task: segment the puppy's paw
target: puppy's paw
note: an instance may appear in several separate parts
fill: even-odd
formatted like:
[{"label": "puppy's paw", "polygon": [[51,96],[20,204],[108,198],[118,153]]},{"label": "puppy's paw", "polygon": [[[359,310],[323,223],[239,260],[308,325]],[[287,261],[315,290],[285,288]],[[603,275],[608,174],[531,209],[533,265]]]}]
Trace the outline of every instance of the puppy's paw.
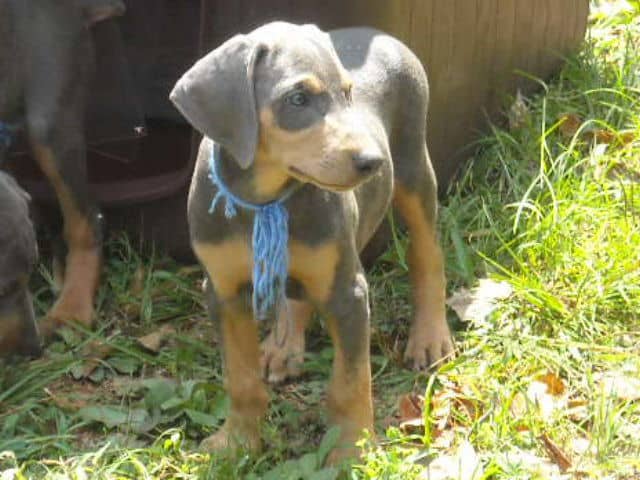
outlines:
[{"label": "puppy's paw", "polygon": [[261,441],[258,431],[246,431],[232,425],[225,423],[218,432],[204,439],[200,444],[199,449],[208,452],[215,452],[226,451],[233,453],[242,450],[254,453],[259,451],[261,447]]},{"label": "puppy's paw", "polygon": [[56,331],[66,325],[74,323],[78,323],[88,328],[92,327],[93,323],[93,306],[91,301],[87,302],[72,302],[66,301],[61,297],[58,301],[40,322],[39,328],[42,336],[46,339],[55,335]]},{"label": "puppy's paw", "polygon": [[304,332],[300,333],[294,331],[288,332],[284,338],[278,338],[273,330],[261,345],[261,365],[263,376],[268,382],[273,384],[280,383],[288,379],[296,378],[300,376],[305,350]]},{"label": "puppy's paw", "polygon": [[404,356],[405,363],[411,368],[417,371],[428,369],[440,363],[453,356],[454,352],[454,345],[448,328],[445,324],[442,328],[420,331],[416,331],[412,329],[407,345]]}]

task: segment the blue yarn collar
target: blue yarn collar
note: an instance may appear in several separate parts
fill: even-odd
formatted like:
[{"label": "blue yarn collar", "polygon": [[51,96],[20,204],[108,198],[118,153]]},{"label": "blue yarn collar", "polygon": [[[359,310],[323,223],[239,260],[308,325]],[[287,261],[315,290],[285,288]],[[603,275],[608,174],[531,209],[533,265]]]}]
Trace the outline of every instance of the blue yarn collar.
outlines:
[{"label": "blue yarn collar", "polygon": [[216,188],[217,192],[212,200],[208,213],[213,213],[219,201],[224,199],[225,203],[224,213],[227,220],[236,216],[238,207],[254,212],[253,231],[252,237],[253,263],[252,281],[253,285],[252,305],[255,317],[261,320],[267,317],[272,308],[276,307],[284,300],[289,261],[288,252],[288,212],[284,204],[297,188],[295,184],[290,187],[276,200],[263,204],[257,204],[251,203],[235,195],[222,180],[219,170],[220,156],[220,145],[214,142],[211,152],[209,178]]}]

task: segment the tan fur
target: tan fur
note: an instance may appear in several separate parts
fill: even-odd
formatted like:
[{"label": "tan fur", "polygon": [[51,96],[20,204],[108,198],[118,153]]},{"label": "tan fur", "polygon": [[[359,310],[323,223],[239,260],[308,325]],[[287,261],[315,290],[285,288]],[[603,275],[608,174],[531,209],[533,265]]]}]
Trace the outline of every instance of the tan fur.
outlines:
[{"label": "tan fur", "polygon": [[264,107],[260,112],[260,130],[258,149],[256,157],[256,165],[269,164],[282,175],[282,185],[288,175],[305,182],[310,182],[322,188],[337,191],[345,190],[353,187],[362,181],[362,176],[355,170],[351,155],[363,148],[359,143],[359,136],[344,128],[345,122],[327,116],[324,121],[318,123],[309,128],[298,131],[285,131],[276,125],[272,110]]},{"label": "tan fur", "polygon": [[52,332],[59,324],[71,321],[77,321],[87,326],[91,326],[93,319],[93,301],[98,284],[101,266],[101,255],[97,240],[87,217],[83,215],[75,204],[68,188],[56,167],[52,151],[48,148],[34,143],[33,148],[36,159],[55,190],[62,212],[64,220],[64,235],[68,250],[64,282],[60,296],[56,303],[48,314],[46,319],[42,326],[42,331],[46,335]]},{"label": "tan fur", "polygon": [[251,277],[252,261],[250,248],[245,237],[234,237],[218,245],[194,243],[193,247],[196,254],[209,273],[210,280],[216,293],[223,302],[236,296],[240,287],[249,282]]},{"label": "tan fur", "polygon": [[300,375],[305,349],[305,331],[309,324],[313,313],[313,308],[310,302],[287,299],[287,305],[280,308],[275,325],[268,336],[261,344],[261,369],[267,380],[271,383],[278,383],[290,378],[296,377]]},{"label": "tan fur", "polygon": [[269,396],[260,377],[259,351],[257,325],[249,311],[234,304],[222,303],[220,308],[222,335],[224,340],[225,386],[231,400],[231,409],[223,427],[217,432],[203,441],[201,446],[208,450],[243,447],[256,452],[260,447],[260,423],[266,412]]},{"label": "tan fur", "polygon": [[333,343],[335,352],[332,377],[327,396],[327,404],[331,423],[341,426],[340,443],[332,452],[329,463],[337,463],[340,459],[357,456],[357,450],[354,444],[361,436],[363,430],[367,429],[370,433],[374,434],[373,417],[373,403],[371,385],[371,372],[368,351],[366,352],[362,361],[346,364],[342,354],[343,350],[340,346],[342,340],[338,333],[334,318],[330,317],[327,322],[327,327]]},{"label": "tan fur", "polygon": [[416,368],[423,368],[432,362],[427,356],[437,359],[452,353],[450,344],[434,344],[432,339],[450,338],[445,317],[445,282],[442,253],[437,241],[435,225],[428,223],[426,213],[418,195],[409,193],[400,185],[396,185],[394,197],[394,205],[400,213],[408,228],[410,241],[408,257],[415,310],[408,342],[404,357]]},{"label": "tan fur", "polygon": [[16,314],[12,314],[5,316],[0,316],[0,352],[12,352],[16,351],[21,342],[21,337],[23,329],[22,319]]}]

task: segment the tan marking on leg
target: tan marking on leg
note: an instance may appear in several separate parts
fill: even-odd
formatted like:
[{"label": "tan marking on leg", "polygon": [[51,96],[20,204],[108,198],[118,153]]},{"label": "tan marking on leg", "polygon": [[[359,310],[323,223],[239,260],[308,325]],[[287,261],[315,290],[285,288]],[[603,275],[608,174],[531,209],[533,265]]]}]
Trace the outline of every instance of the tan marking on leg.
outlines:
[{"label": "tan marking on leg", "polygon": [[237,298],[240,287],[250,281],[251,261],[250,250],[245,237],[235,237],[219,244],[194,243],[194,251],[207,271],[218,300],[225,366],[225,385],[231,399],[231,408],[227,419],[219,431],[202,442],[201,447],[206,450],[215,450],[242,446],[251,450],[260,449],[260,422],[267,408],[268,395],[260,375],[259,351],[257,325],[250,311],[241,306]]},{"label": "tan marking on leg", "polygon": [[208,272],[213,287],[221,301],[235,297],[242,286],[250,281],[253,259],[248,241],[245,237],[237,236],[218,244],[202,243],[194,243],[193,247],[196,254]]},{"label": "tan marking on leg", "polygon": [[415,369],[424,369],[453,353],[453,346],[445,315],[445,283],[442,253],[437,241],[435,226],[427,222],[427,215],[418,195],[407,192],[397,184],[393,202],[408,227],[410,240],[408,258],[415,310],[405,355],[405,359],[410,362]]},{"label": "tan marking on leg", "polygon": [[333,371],[327,397],[327,404],[331,423],[340,426],[341,430],[339,445],[332,452],[328,461],[331,465],[337,463],[344,459],[357,457],[358,453],[355,443],[362,435],[364,428],[374,435],[373,418],[373,406],[369,349],[365,348],[361,359],[356,362],[346,363],[340,338],[337,332],[336,319],[330,317],[327,321],[327,327],[334,346],[334,352]]},{"label": "tan marking on leg", "polygon": [[294,378],[300,375],[301,367],[304,358],[305,348],[305,331],[310,322],[313,311],[312,305],[305,301],[287,299],[287,305],[280,308],[277,317],[276,322],[267,338],[261,343],[261,367],[264,377],[271,383],[278,383],[290,378]]},{"label": "tan marking on leg", "polygon": [[43,326],[43,335],[51,334],[60,324],[72,321],[77,321],[87,326],[91,326],[93,319],[93,301],[98,285],[102,259],[94,229],[89,220],[78,208],[68,188],[56,167],[53,153],[50,148],[35,144],[33,148],[35,156],[41,168],[53,186],[61,208],[64,221],[64,236],[68,250],[66,261],[65,276],[64,283],[59,298],[48,314]]},{"label": "tan marking on leg", "polygon": [[250,312],[233,304],[222,303],[220,308],[225,374],[225,385],[231,400],[230,412],[224,424],[219,431],[202,441],[201,448],[207,450],[234,449],[241,447],[256,452],[261,448],[260,425],[267,408],[269,397],[260,375],[259,351],[257,325]]},{"label": "tan marking on leg", "polygon": [[290,276],[302,283],[307,293],[312,300],[319,303],[324,303],[328,300],[332,290],[336,268],[340,257],[338,245],[333,242],[322,244],[318,246],[312,247],[296,242],[292,242],[289,247],[290,257]]}]

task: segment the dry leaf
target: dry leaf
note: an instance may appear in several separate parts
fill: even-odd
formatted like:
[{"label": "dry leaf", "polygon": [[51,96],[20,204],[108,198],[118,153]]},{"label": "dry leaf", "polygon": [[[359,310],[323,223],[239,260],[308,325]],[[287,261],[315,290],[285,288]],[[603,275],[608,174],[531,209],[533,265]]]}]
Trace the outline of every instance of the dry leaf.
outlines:
[{"label": "dry leaf", "polygon": [[142,265],[139,265],[135,271],[132,277],[129,290],[132,295],[136,296],[142,293],[144,289],[145,279],[146,274],[145,269]]},{"label": "dry leaf", "polygon": [[559,126],[559,130],[561,134],[564,138],[572,138],[576,134],[583,122],[581,118],[577,114],[573,113],[565,113],[560,116],[561,122]]},{"label": "dry leaf", "polygon": [[113,352],[113,346],[97,340],[86,343],[82,351],[84,357],[85,355],[86,359],[83,365],[82,372],[82,377],[88,377],[101,364],[103,360]]},{"label": "dry leaf", "polygon": [[548,391],[551,395],[556,396],[563,395],[566,391],[566,387],[562,379],[556,375],[552,373],[548,373],[537,378],[537,381],[545,383],[548,387]]},{"label": "dry leaf", "polygon": [[601,389],[609,396],[626,401],[635,401],[640,400],[640,378],[631,377],[619,372],[607,372],[596,376]]},{"label": "dry leaf", "polygon": [[525,396],[522,392],[517,392],[514,396],[511,402],[510,407],[510,411],[514,418],[521,418],[526,414],[527,410],[527,400]]},{"label": "dry leaf", "polygon": [[425,431],[425,424],[423,418],[414,418],[409,420],[403,421],[399,426],[400,431],[407,435],[424,435]]},{"label": "dry leaf", "polygon": [[508,465],[517,466],[517,470],[524,470],[536,476],[535,478],[542,478],[550,480],[558,479],[567,477],[561,474],[557,465],[544,458],[542,458],[531,452],[515,448],[505,453],[503,462]]},{"label": "dry leaf", "polygon": [[591,441],[586,438],[582,437],[574,437],[570,439],[571,450],[578,455],[584,455],[590,451],[591,445]]},{"label": "dry leaf", "polygon": [[400,397],[398,401],[398,407],[400,419],[401,422],[417,418],[422,418],[423,414],[424,399],[422,396],[412,393]]},{"label": "dry leaf", "polygon": [[568,397],[565,384],[559,377],[551,373],[539,376],[536,380],[532,381],[527,390],[526,395],[529,401],[536,405],[541,416],[545,420],[549,420],[555,411],[561,409],[566,409],[568,402]]},{"label": "dry leaf", "polygon": [[566,414],[568,418],[575,422],[581,422],[587,419],[589,415],[588,406],[588,401],[584,399],[578,399],[570,399],[567,404]]},{"label": "dry leaf", "polygon": [[562,473],[564,473],[572,467],[572,463],[570,459],[567,454],[550,439],[547,435],[544,433],[537,438],[543,443],[544,448],[551,460],[557,465]]},{"label": "dry leaf", "polygon": [[516,96],[508,112],[508,121],[510,132],[526,126],[530,113],[524,97],[519,89],[518,90]]},{"label": "dry leaf", "polygon": [[458,448],[454,455],[440,455],[433,460],[418,477],[419,480],[474,480],[482,478],[484,474],[480,459],[474,448],[468,441],[464,441]]},{"label": "dry leaf", "polygon": [[165,339],[169,336],[175,334],[175,329],[172,325],[168,324],[163,324],[160,328],[153,332],[144,336],[136,338],[137,340],[142,346],[151,351],[155,353],[159,352],[160,347]]},{"label": "dry leaf", "polygon": [[512,294],[512,286],[507,282],[497,282],[493,280],[484,278],[479,280],[478,286],[471,291],[462,288],[453,293],[447,301],[447,305],[455,311],[462,322],[474,322],[481,323],[493,312],[499,300],[507,299]]}]

